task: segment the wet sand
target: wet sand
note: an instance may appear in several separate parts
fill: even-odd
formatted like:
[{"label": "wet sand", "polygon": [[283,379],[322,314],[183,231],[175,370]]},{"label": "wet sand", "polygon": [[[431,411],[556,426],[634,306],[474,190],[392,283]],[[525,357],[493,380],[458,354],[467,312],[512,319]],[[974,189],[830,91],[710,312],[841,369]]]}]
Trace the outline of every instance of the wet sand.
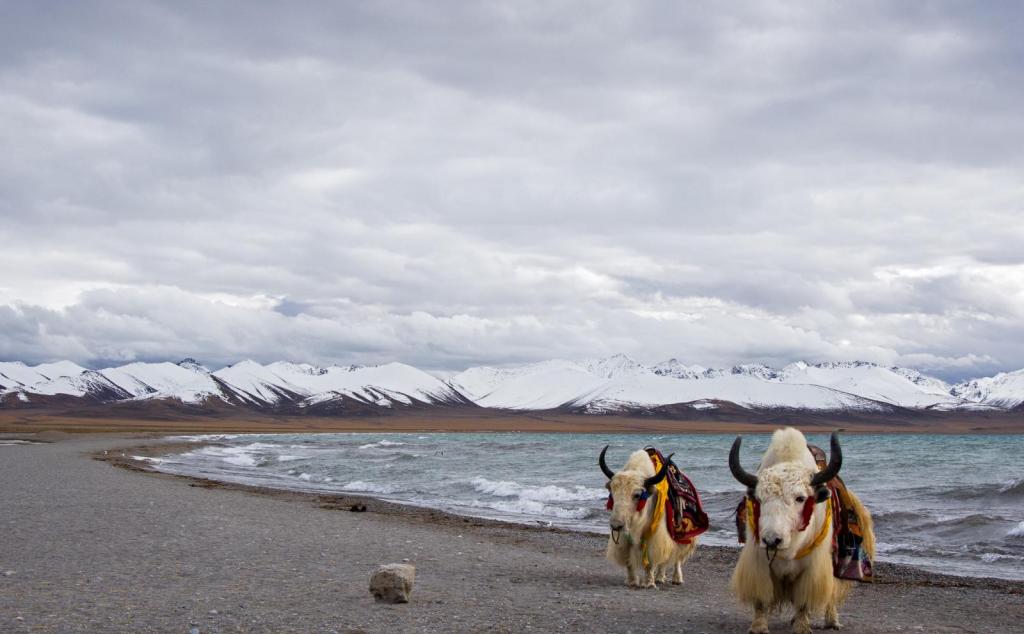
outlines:
[{"label": "wet sand", "polygon": [[[198,632],[559,631],[615,631],[746,632],[750,617],[726,592],[735,549],[701,547],[686,567],[686,584],[655,590],[627,590],[621,572],[603,559],[603,537],[470,519],[363,498],[263,491],[119,468],[120,447],[160,444],[142,437],[43,435],[46,444],[0,446],[0,632]],[[1024,582],[949,577],[879,562],[877,583],[858,587],[842,612],[847,632],[1014,632],[1024,620]],[[412,603],[394,606],[375,604],[367,590],[368,578],[378,564],[408,560],[418,567]],[[789,631],[783,614],[771,619],[772,632]],[[367,505],[365,514],[347,511],[356,501]],[[106,461],[93,459],[107,449]]]}]

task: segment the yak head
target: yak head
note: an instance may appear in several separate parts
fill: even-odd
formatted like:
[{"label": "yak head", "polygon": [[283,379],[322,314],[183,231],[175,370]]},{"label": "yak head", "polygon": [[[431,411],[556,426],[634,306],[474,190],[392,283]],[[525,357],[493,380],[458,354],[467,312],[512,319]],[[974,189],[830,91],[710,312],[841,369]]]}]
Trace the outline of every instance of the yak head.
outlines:
[{"label": "yak head", "polygon": [[811,522],[817,505],[827,500],[829,496],[826,484],[838,474],[842,463],[842,453],[837,434],[831,435],[831,452],[828,465],[819,471],[804,437],[798,430],[790,429],[777,431],[756,475],[746,472],[740,464],[739,455],[742,438],[736,437],[729,455],[729,466],[734,477],[747,487],[747,495],[753,497],[756,519],[758,546],[790,558],[801,548],[815,538],[815,531],[806,530]]},{"label": "yak head", "polygon": [[653,504],[647,504],[648,499],[656,495],[656,487],[667,475],[670,455],[657,473],[648,454],[643,450],[638,450],[631,455],[623,469],[616,473],[607,466],[605,456],[608,445],[600,453],[598,464],[608,480],[606,487],[609,491],[608,507],[611,512],[609,523],[612,540],[618,544],[623,531],[630,543],[639,543],[648,524]]}]

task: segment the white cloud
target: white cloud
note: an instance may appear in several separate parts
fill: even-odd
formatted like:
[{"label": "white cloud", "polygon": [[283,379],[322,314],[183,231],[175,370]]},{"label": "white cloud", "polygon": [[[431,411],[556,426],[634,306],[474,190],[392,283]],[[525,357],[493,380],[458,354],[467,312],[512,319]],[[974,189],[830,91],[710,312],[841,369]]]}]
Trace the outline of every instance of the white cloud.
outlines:
[{"label": "white cloud", "polygon": [[1022,78],[1014,9],[944,5],[926,11],[909,5],[809,6],[733,3],[719,7],[655,3],[585,9],[569,4],[321,5],[301,13],[273,6],[138,4],[131,8],[15,6],[0,30],[0,161],[0,356],[35,361],[67,356],[79,362],[192,355],[223,363],[242,357],[373,362],[397,358],[434,368],[628,352],[651,362],[671,355],[702,364],[860,358],[913,365],[955,377],[1024,365],[1024,271]]}]

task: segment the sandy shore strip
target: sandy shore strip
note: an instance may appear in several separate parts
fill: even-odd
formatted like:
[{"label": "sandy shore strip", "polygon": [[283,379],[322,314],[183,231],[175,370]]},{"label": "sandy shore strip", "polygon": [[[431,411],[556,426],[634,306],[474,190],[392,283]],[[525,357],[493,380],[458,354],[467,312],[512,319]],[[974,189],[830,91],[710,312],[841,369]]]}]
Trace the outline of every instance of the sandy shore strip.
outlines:
[{"label": "sandy shore strip", "polygon": [[[345,632],[420,631],[615,631],[746,632],[750,615],[727,594],[727,581],[737,551],[703,546],[687,566],[685,586],[643,591],[626,589],[621,572],[603,559],[603,537],[458,517],[364,498],[260,491],[164,475],[133,472],[93,458],[97,452],[119,459],[120,448],[160,444],[137,437],[51,435],[34,438],[52,443],[0,445],[0,632]],[[877,567],[878,584],[859,586],[842,612],[847,632],[1013,632],[1024,622],[1024,582],[942,576],[881,562]],[[376,605],[367,590],[368,578],[378,564],[408,560],[417,566],[417,584],[410,605]],[[771,619],[772,632],[789,631],[784,615]],[[347,511],[356,500],[368,504],[365,514]]]}]

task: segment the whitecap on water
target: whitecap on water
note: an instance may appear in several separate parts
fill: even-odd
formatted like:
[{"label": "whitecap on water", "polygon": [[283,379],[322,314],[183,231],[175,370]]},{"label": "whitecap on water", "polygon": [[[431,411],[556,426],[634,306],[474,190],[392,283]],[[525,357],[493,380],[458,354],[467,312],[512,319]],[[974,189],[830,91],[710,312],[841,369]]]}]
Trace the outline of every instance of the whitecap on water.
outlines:
[{"label": "whitecap on water", "polygon": [[358,448],[363,449],[370,449],[382,447],[401,446],[405,444],[401,442],[391,441],[385,439],[374,443],[370,443],[362,445]]},{"label": "whitecap on water", "polygon": [[345,491],[373,493],[388,494],[394,492],[395,488],[392,486],[362,481],[353,481],[341,486],[341,489]]},{"label": "whitecap on water", "polygon": [[479,492],[499,497],[517,497],[523,501],[554,502],[583,501],[600,499],[608,495],[604,489],[590,488],[580,485],[576,485],[571,488],[554,485],[547,485],[532,487],[512,481],[494,481],[479,476],[470,480],[474,488]]},{"label": "whitecap on water", "polygon": [[1002,494],[1019,495],[1024,494],[1024,478],[1017,478],[1019,479],[1010,480],[1004,483],[999,489],[999,493]]},{"label": "whitecap on water", "polygon": [[147,462],[154,464],[160,464],[165,461],[163,458],[146,456],[142,456],[132,455],[131,458],[135,460]]},{"label": "whitecap on water", "polygon": [[578,520],[587,517],[590,512],[589,508],[563,508],[545,504],[536,500],[521,499],[513,500],[472,501],[470,505],[475,508],[485,508],[515,515],[539,516]]}]

